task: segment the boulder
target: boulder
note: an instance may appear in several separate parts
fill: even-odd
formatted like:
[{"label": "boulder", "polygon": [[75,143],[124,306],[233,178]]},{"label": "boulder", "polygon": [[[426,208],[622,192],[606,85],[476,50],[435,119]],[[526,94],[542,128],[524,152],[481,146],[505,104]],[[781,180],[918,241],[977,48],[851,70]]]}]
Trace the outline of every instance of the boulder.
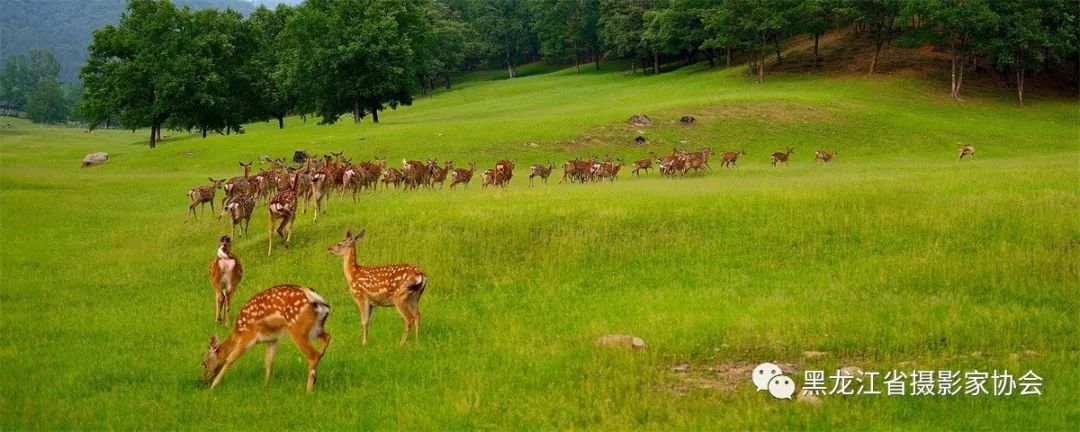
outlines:
[{"label": "boulder", "polygon": [[295,150],[293,157],[293,162],[298,164],[306,162],[307,158],[309,157],[305,150]]},{"label": "boulder", "polygon": [[688,116],[683,116],[680,118],[680,122],[685,125],[689,126],[695,124],[696,120],[697,119],[692,116],[686,115]]},{"label": "boulder", "polygon": [[653,121],[647,115],[642,114],[640,115],[633,115],[628,119],[627,123],[633,126],[638,127],[648,127],[652,125]]},{"label": "boulder", "polygon": [[824,358],[828,356],[828,353],[819,351],[804,351],[802,354],[804,360],[810,361],[819,360]]},{"label": "boulder", "polygon": [[596,345],[608,347],[632,349],[642,349],[646,348],[645,341],[641,338],[630,335],[613,334],[600,337],[596,342]]},{"label": "boulder", "polygon": [[81,167],[87,167],[99,165],[105,163],[109,158],[109,154],[102,152],[97,152],[88,154],[82,159]]},{"label": "boulder", "polygon": [[634,140],[635,143],[641,145],[647,143],[647,138],[643,137],[645,136],[638,135]]}]

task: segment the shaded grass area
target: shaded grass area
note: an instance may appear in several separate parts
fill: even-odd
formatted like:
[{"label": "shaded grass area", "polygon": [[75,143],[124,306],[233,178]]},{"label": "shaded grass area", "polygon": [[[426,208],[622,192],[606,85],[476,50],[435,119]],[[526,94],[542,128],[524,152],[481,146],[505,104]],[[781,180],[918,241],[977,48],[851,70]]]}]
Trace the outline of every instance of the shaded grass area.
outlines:
[{"label": "shaded grass area", "polygon": [[[709,71],[696,66],[656,77],[628,76],[613,70],[575,74],[572,69],[502,81],[477,80],[382,116],[383,124],[317,126],[291,117],[282,132],[273,124],[249,125],[247,134],[207,139],[177,134],[148,151],[142,133],[44,128],[13,120],[16,129],[0,129],[0,358],[4,362],[0,421],[5,429],[136,428],[502,429],[991,428],[1067,429],[1079,419],[1072,392],[1080,383],[1076,310],[1080,310],[1080,198],[1076,191],[1080,133],[1076,100],[1045,100],[1018,111],[1006,97],[952,102],[939,83],[900,79],[881,80],[784,76],[754,86],[735,70]],[[208,335],[225,333],[212,323],[212,296],[204,270],[226,225],[210,216],[184,225],[186,191],[206,178],[239,175],[235,161],[286,155],[296,149],[389,159],[436,157],[486,166],[505,156],[520,161],[510,189],[365,193],[357,204],[335,197],[317,225],[307,212],[296,224],[293,247],[266,257],[266,209],[258,206],[250,234],[235,242],[247,270],[238,298],[279,283],[299,283],[316,289],[334,306],[327,328],[334,337],[313,395],[303,395],[305,364],[291,342],[281,347],[271,384],[262,386],[262,348],[253,349],[212,393],[197,381]],[[743,383],[726,389],[695,388],[673,395],[671,366],[688,361],[696,367],[768,360],[821,369],[852,364],[884,372],[911,362],[920,369],[1035,371],[1045,379],[1043,397],[833,397],[818,407],[779,402]],[[397,348],[402,322],[392,309],[375,312],[368,347],[359,347],[359,315],[345,287],[340,260],[325,252],[348,228],[369,230],[358,251],[363,263],[411,262],[429,274],[420,343]],[[526,186],[527,163],[597,154],[639,159],[648,151],[701,146],[748,150],[737,170],[717,169],[699,178],[623,177],[615,184]],[[645,352],[610,352],[592,346],[597,336],[632,332],[650,344]],[[638,131],[621,123],[636,112],[651,115],[659,124],[642,131],[649,145],[628,144]],[[792,145],[796,150],[789,168],[771,169],[767,154]],[[79,170],[82,155],[101,150],[114,156],[105,166]],[[839,149],[838,159],[827,167],[809,163],[814,148]],[[955,161],[958,140],[978,147],[975,161]],[[828,351],[824,361],[804,362],[804,350]],[[700,118],[692,129],[674,123],[684,113]]]}]

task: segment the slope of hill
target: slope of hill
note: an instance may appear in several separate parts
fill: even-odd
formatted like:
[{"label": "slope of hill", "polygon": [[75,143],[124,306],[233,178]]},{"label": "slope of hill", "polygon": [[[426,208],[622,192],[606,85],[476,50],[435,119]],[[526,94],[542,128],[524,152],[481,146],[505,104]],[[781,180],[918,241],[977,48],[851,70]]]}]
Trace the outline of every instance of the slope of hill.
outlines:
[{"label": "slope of hill", "polygon": [[[947,83],[910,78],[779,74],[757,85],[738,68],[712,71],[696,65],[658,76],[624,75],[622,67],[606,64],[600,73],[565,70],[494,82],[488,73],[382,116],[382,122],[323,126],[289,117],[283,131],[274,124],[249,124],[246,135],[200,137],[174,132],[154,150],[147,149],[144,131],[95,131],[42,127],[15,120],[0,121],[0,350],[0,429],[659,430],[1071,429],[1075,424],[1073,389],[1080,388],[1077,311],[1080,307],[1080,219],[1078,102],[1074,99],[1033,99],[1027,108],[1016,108],[1007,94],[980,94],[961,102],[948,98]],[[333,334],[313,395],[303,394],[306,364],[292,342],[281,343],[270,384],[263,384],[263,346],[240,358],[214,391],[198,381],[209,336],[228,332],[213,323],[213,295],[206,278],[206,267],[228,225],[208,212],[196,223],[184,220],[190,187],[240,174],[237,162],[289,155],[298,148],[317,154],[342,151],[355,162],[378,155],[397,168],[403,159],[437,158],[487,168],[500,158],[516,159],[519,167],[509,187],[404,191],[380,188],[353,199],[334,195],[316,224],[310,209],[296,221],[291,246],[267,256],[267,206],[256,207],[250,231],[233,243],[246,269],[232,311],[258,291],[283,282],[315,288],[333,307],[326,329]],[[803,372],[856,366],[867,372],[956,371],[1039,375],[1043,395],[975,396],[824,395],[819,405],[780,400],[753,389],[750,370],[764,360],[792,366],[795,380],[804,383]],[[367,347],[360,345],[359,314],[345,284],[340,259],[326,252],[347,230],[368,230],[358,252],[364,264],[410,262],[428,275],[420,340],[397,347],[403,323],[392,309],[376,310]],[[624,172],[614,183],[568,184],[527,185],[528,164],[607,154],[630,161],[677,147],[746,151],[733,170],[719,167],[680,179]],[[649,346],[641,351],[608,350],[593,344],[599,336],[618,333],[640,335]],[[83,154],[104,150],[114,157],[101,167],[78,169]],[[794,146],[789,166],[770,167],[770,153]],[[838,157],[827,165],[811,161],[815,149],[837,149]],[[631,114],[648,114],[656,124],[636,129],[624,123]],[[959,141],[977,146],[975,159],[956,160]],[[692,128],[676,122],[687,113],[699,118]]]}]

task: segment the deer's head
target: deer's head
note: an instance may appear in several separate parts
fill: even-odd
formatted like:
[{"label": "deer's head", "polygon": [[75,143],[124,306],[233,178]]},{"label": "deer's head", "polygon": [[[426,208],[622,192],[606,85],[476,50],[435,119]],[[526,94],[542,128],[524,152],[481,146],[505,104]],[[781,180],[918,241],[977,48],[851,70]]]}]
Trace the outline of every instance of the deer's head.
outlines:
[{"label": "deer's head", "polygon": [[220,371],[224,363],[224,359],[219,355],[218,351],[220,347],[217,336],[211,336],[209,344],[207,356],[204,360],[204,372],[202,378],[203,381],[208,382]]},{"label": "deer's head", "polygon": [[335,255],[343,256],[354,250],[355,250],[355,244],[364,238],[366,229],[361,229],[358,234],[354,236],[350,230],[346,233],[345,238],[329,248],[327,253]]}]

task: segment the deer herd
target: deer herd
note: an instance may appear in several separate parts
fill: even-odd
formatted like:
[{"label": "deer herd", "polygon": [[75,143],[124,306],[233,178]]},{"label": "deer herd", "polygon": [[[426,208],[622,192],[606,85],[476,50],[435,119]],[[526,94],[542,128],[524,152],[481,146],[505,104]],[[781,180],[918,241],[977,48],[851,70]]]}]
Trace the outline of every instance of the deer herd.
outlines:
[{"label": "deer herd", "polygon": [[[220,238],[207,274],[215,295],[215,322],[228,326],[232,299],[244,274],[244,268],[231,248],[233,236],[247,234],[251,217],[258,203],[266,202],[269,216],[267,253],[272,254],[275,230],[284,247],[289,247],[293,224],[298,214],[313,206],[314,222],[324,212],[330,195],[351,196],[354,202],[362,191],[377,191],[380,181],[385,191],[391,188],[408,190],[442,188],[447,180],[451,189],[459,185],[467,189],[477,168],[475,162],[469,162],[468,168],[455,168],[453,162],[403,160],[400,168],[388,167],[385,156],[355,163],[341,153],[332,153],[319,159],[308,157],[297,162],[300,166],[291,166],[283,159],[260,158],[260,164],[269,163],[270,167],[252,175],[253,162],[239,162],[244,174],[227,179],[208,178],[210,183],[190,189],[187,216],[199,219],[195,208],[209,204],[214,212],[217,189],[223,189],[218,219],[229,215],[230,234]],[[313,289],[297,285],[277,285],[256,294],[238,311],[230,333],[223,342],[212,336],[204,364],[204,379],[216,387],[229,367],[256,343],[268,344],[265,360],[265,380],[269,382],[277,343],[286,334],[295,342],[308,362],[307,391],[312,390],[316,380],[316,369],[331,340],[324,326],[331,310],[328,302]],[[427,276],[415,266],[407,264],[368,266],[359,264],[356,249],[366,232],[360,229],[355,235],[350,229],[344,239],[329,247],[328,253],[342,257],[344,277],[360,312],[363,345],[367,344],[368,326],[374,307],[394,307],[404,320],[404,330],[399,343],[404,345],[413,331],[414,338],[419,338],[420,318],[419,302],[427,284]],[[708,160],[716,153],[706,146],[698,150],[674,149],[671,154],[659,155],[651,151],[648,157],[633,162],[631,172],[636,176],[656,168],[662,177],[680,177],[712,170]],[[561,183],[614,182],[625,164],[623,159],[593,157],[586,159],[577,158],[563,162]],[[513,177],[517,160],[499,160],[494,167],[481,172],[481,187],[506,188]],[[555,162],[529,166],[529,186],[533,187],[538,178],[545,185],[555,168]],[[735,168],[744,150],[719,153],[721,167]],[[771,166],[787,165],[794,149],[788,148],[771,154]],[[816,150],[812,161],[829,163],[838,155],[836,151]],[[959,160],[976,153],[973,145],[960,145]],[[312,343],[319,340],[323,346],[317,351]]]}]

